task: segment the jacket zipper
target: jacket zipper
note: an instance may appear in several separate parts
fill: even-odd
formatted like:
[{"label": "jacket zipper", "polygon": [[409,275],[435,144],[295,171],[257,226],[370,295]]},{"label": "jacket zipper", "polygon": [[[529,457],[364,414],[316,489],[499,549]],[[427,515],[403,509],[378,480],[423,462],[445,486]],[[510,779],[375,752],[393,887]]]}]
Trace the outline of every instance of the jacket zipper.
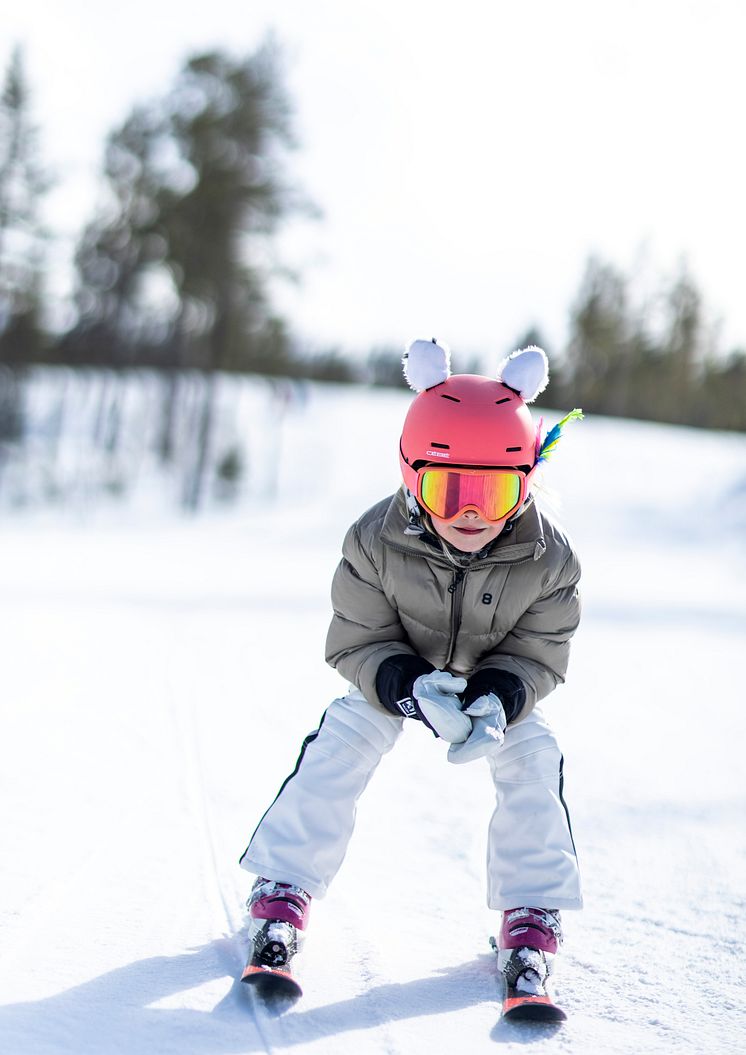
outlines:
[{"label": "jacket zipper", "polygon": [[457,569],[454,574],[448,589],[452,596],[449,644],[444,668],[448,669],[454,653],[456,640],[460,624],[465,588],[464,583],[467,569]]}]

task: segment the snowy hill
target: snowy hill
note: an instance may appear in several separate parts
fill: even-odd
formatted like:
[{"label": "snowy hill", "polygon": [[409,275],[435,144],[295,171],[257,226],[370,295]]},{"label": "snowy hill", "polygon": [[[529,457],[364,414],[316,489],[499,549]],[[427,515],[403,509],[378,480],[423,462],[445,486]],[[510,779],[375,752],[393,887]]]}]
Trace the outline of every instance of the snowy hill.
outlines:
[{"label": "snowy hill", "polygon": [[746,950],[746,791],[743,650],[746,627],[746,438],[592,418],[569,429],[546,476],[583,558],[585,612],[566,683],[546,705],[565,752],[566,791],[584,875],[586,910],[565,916],[566,941],[555,991],[571,1017],[559,1031],[498,1023],[497,983],[487,937],[496,924],[484,906],[484,852],[492,792],[484,765],[449,766],[442,746],[412,723],[396,751],[386,758],[363,800],[352,848],[328,899],[315,903],[301,973],[307,995],[282,1018],[266,1013],[235,980],[245,954],[242,905],[251,880],[236,864],[257,820],[294,764],[301,740],[344,684],[323,662],[329,583],[347,524],[397,484],[396,442],[408,395],[317,386],[283,418],[282,430],[253,443],[255,463],[279,467],[270,489],[246,494],[234,508],[190,519],[119,503],[40,513],[4,513],[0,522],[0,565],[2,870],[0,1050],[7,1055],[142,1053],[208,1055],[286,1050],[311,1055],[454,1052],[524,1052],[527,1041],[543,1052],[669,1055],[746,1051],[743,967]]}]

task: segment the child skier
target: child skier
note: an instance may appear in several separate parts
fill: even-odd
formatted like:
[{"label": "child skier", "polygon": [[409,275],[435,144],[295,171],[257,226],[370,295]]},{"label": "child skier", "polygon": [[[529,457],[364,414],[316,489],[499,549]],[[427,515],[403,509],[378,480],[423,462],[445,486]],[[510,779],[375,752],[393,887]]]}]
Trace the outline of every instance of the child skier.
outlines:
[{"label": "child skier", "polygon": [[252,954],[245,978],[265,967],[286,968],[306,927],[311,897],[323,897],[341,864],[353,829],[357,802],[384,753],[392,748],[406,719],[418,721],[449,744],[448,761],[458,764],[487,758],[498,798],[488,831],[488,905],[503,912],[497,947],[500,967],[511,987],[541,993],[562,937],[559,910],[581,908],[581,891],[575,850],[562,793],[562,757],[553,733],[536,705],[564,679],[571,638],[579,621],[579,564],[565,533],[536,505],[532,491],[535,470],[554,446],[566,417],[542,442],[527,405],[547,386],[548,366],[544,352],[531,346],[503,362],[498,378],[450,374],[449,352],[434,341],[414,341],[404,355],[405,377],[417,394],[406,417],[399,446],[403,488],[370,509],[349,529],[332,587],[334,613],[327,640],[327,661],[352,683],[348,694],[329,705],[318,729],[305,738],[297,765],[258,825],[241,860],[242,867],[258,876],[248,901]]}]

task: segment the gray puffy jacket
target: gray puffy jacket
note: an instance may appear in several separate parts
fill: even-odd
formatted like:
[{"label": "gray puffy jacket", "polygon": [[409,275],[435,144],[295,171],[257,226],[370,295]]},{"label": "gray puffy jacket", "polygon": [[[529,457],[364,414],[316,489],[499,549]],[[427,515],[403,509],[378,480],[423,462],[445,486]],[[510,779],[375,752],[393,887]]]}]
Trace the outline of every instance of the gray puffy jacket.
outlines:
[{"label": "gray puffy jacket", "polygon": [[386,658],[407,653],[422,657],[436,667],[466,677],[486,668],[496,668],[519,677],[526,689],[526,699],[519,720],[564,679],[569,658],[569,642],[579,623],[580,607],[577,585],[581,574],[578,559],[565,533],[533,503],[486,550],[456,567],[433,536],[404,534],[409,523],[403,489],[369,509],[348,531],[332,586],[334,615],[327,636],[326,659],[373,704],[382,706],[376,691],[376,673]]}]

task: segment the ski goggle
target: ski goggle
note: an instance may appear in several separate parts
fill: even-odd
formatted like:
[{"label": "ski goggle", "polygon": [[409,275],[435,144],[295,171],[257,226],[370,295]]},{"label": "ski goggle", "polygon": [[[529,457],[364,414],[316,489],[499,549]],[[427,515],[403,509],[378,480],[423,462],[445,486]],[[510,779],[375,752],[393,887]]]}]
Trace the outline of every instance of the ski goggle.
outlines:
[{"label": "ski goggle", "polygon": [[443,521],[454,521],[468,509],[476,510],[483,519],[489,522],[499,522],[508,518],[525,500],[529,476],[513,468],[476,470],[440,467],[429,467],[421,470],[418,476],[418,500],[432,514]]}]

